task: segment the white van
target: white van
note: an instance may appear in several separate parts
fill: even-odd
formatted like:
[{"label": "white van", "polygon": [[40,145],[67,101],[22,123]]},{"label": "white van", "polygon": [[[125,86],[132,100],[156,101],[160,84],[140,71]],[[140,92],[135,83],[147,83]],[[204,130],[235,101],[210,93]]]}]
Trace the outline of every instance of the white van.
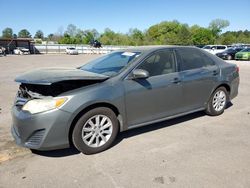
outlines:
[{"label": "white van", "polygon": [[227,46],[225,45],[207,45],[203,47],[203,49],[212,54],[214,54],[222,52],[226,50],[227,48]]}]

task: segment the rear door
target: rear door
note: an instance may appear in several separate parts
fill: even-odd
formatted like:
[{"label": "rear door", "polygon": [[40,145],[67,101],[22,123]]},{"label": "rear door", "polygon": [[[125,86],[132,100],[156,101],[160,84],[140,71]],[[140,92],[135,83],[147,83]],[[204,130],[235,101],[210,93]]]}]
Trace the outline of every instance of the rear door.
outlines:
[{"label": "rear door", "polygon": [[200,50],[193,48],[177,48],[176,53],[177,59],[180,64],[180,79],[182,80],[183,94],[184,92],[183,99],[183,106],[186,111],[194,110],[199,108],[203,108],[208,100],[212,91],[216,84],[218,80],[219,72],[219,68],[212,59]]}]

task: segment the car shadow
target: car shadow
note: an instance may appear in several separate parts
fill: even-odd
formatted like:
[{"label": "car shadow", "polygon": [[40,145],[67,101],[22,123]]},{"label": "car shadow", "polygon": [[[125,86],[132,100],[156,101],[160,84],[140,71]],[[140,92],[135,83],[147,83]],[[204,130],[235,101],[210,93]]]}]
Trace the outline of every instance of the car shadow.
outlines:
[{"label": "car shadow", "polygon": [[121,132],[118,136],[112,147],[118,144],[124,139],[142,134],[144,133],[153,131],[171,126],[173,126],[181,123],[187,121],[201,117],[206,115],[205,112],[201,111],[200,112],[196,112],[191,114],[164,121],[158,123],[154,123],[146,126],[139,127],[134,129],[128,130],[124,132]]},{"label": "car shadow", "polygon": [[68,156],[80,154],[82,152],[80,152],[73,146],[69,147],[71,148],[60,149],[47,151],[43,151],[33,150],[33,149],[30,151],[34,154],[47,157],[55,158],[66,157]]},{"label": "car shadow", "polygon": [[[155,123],[145,126],[129,130],[119,133],[114,143],[111,147],[111,148],[115,146],[121,142],[124,139],[139,135],[144,133],[153,131],[171,126],[179,124],[183,122],[198,118],[206,115],[204,111],[199,111],[201,112],[197,112],[180,117],[164,121],[157,123]],[[31,150],[32,152],[33,153],[37,155],[55,158],[71,156],[72,155],[76,155],[81,153],[73,146],[69,148],[56,150],[48,151],[43,151]],[[229,108],[234,105],[230,102],[229,104],[228,102],[227,108]]]},{"label": "car shadow", "polygon": [[[142,134],[144,133],[153,131],[171,126],[179,124],[183,122],[198,118],[207,115],[205,112],[206,111],[200,111],[198,112],[197,112],[183,116],[168,120],[163,121],[158,123],[151,124],[146,126],[139,127],[134,129],[128,130],[124,132],[119,133],[119,134],[117,137],[117,138],[112,147],[118,144],[124,139]],[[225,108],[227,109],[233,106],[233,105],[230,101]]]},{"label": "car shadow", "polygon": [[233,103],[231,101],[227,103],[226,109],[227,109],[233,106]]}]

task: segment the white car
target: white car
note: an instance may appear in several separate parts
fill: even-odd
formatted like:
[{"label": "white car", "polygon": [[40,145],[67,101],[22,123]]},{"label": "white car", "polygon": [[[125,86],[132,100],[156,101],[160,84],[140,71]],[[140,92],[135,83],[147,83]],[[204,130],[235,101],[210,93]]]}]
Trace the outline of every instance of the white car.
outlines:
[{"label": "white car", "polygon": [[18,47],[16,48],[15,48],[13,52],[14,52],[14,54],[18,55],[29,54],[30,54],[30,53],[29,49],[22,47]]},{"label": "white car", "polygon": [[77,49],[73,47],[68,47],[70,48],[66,48],[66,54],[73,55],[78,55],[78,50]]},{"label": "white car", "polygon": [[204,50],[212,54],[214,54],[222,52],[227,49],[227,46],[225,45],[207,45],[203,47]]}]

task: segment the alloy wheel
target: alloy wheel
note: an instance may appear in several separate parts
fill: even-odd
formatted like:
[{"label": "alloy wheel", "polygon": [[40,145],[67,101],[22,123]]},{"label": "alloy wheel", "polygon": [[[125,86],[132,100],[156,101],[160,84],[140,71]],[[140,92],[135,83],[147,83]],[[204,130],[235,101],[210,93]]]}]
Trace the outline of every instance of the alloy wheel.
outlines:
[{"label": "alloy wheel", "polygon": [[226,95],[224,91],[220,90],[218,91],[214,94],[213,101],[212,105],[213,105],[214,110],[218,112],[224,109],[226,102]]},{"label": "alloy wheel", "polygon": [[112,122],[110,118],[104,115],[95,115],[87,120],[82,129],[82,139],[84,143],[90,147],[99,147],[105,144],[110,138],[112,134],[113,128]]}]

